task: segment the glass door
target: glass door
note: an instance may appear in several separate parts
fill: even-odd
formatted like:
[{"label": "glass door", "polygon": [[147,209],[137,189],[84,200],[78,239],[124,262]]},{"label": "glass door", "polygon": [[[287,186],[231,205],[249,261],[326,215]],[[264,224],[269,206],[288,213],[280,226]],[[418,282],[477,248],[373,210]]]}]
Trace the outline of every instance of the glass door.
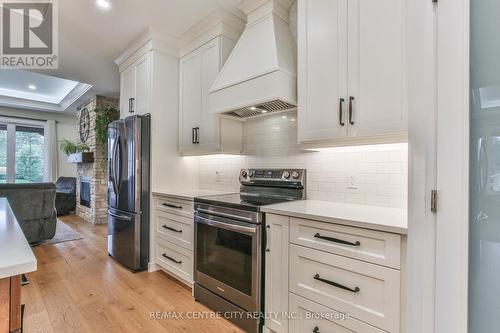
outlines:
[{"label": "glass door", "polygon": [[5,124],[1,124],[0,122],[0,183],[6,183],[7,181],[7,125]]},{"label": "glass door", "polygon": [[14,118],[10,121],[0,121],[0,183],[25,183],[42,182],[44,177],[45,140],[43,122],[39,125],[31,124],[25,124],[20,119],[18,124]]},{"label": "glass door", "polygon": [[500,40],[497,35],[500,30],[500,2],[496,0],[470,1],[470,85],[471,89],[470,140],[470,181],[469,258],[469,332],[480,333],[491,333],[500,331],[500,254]]}]

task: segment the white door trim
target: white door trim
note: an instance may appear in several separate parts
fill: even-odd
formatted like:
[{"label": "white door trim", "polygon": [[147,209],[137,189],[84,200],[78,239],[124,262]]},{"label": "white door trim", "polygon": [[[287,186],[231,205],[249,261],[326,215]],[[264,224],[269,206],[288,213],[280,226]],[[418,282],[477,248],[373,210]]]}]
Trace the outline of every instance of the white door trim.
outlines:
[{"label": "white door trim", "polygon": [[407,258],[408,267],[407,280],[407,308],[406,333],[435,333],[435,327],[435,293],[436,271],[435,267],[436,247],[436,214],[431,212],[430,193],[436,186],[437,141],[436,134],[437,126],[436,122],[437,114],[437,81],[436,68],[437,64],[436,45],[436,5],[430,0],[408,0],[407,31],[408,48],[407,53],[409,143],[408,155],[409,159],[408,182],[409,187],[408,216],[408,235]]},{"label": "white door trim", "polygon": [[437,173],[438,207],[436,226],[436,303],[435,332],[467,333],[468,302],[468,242],[469,220],[468,206],[469,190],[468,182],[469,162],[469,0],[439,0],[437,7],[437,112]]}]

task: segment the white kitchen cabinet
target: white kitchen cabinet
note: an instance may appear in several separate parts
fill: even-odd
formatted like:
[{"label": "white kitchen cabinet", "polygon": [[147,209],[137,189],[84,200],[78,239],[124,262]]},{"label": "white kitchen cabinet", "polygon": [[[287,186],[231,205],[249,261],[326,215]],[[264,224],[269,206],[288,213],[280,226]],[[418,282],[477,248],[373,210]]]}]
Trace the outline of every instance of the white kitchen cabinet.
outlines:
[{"label": "white kitchen cabinet", "polygon": [[151,106],[150,102],[151,96],[151,56],[150,52],[148,52],[142,56],[122,71],[120,75],[121,86],[120,103],[120,113],[122,118],[126,117],[133,114],[142,114],[150,113]]},{"label": "white kitchen cabinet", "polygon": [[405,41],[405,25],[404,21],[405,13],[405,2],[398,0],[348,0],[348,19],[348,95],[354,97],[353,104],[353,119],[354,125],[349,126],[349,136],[370,136],[391,133],[407,132],[407,109],[405,103],[405,77],[404,73]]},{"label": "white kitchen cabinet", "polygon": [[407,109],[405,103],[405,27],[404,20],[406,7],[403,1],[395,0],[298,0],[298,65],[299,69],[298,94],[299,101],[298,124],[298,138],[300,143],[333,143],[347,141],[363,143],[373,143],[402,141],[406,139],[407,125]]},{"label": "white kitchen cabinet", "polygon": [[194,235],[194,209],[192,200],[185,200],[165,195],[153,194],[153,209],[151,229],[151,243],[153,247],[151,254],[152,260],[158,268],[191,287],[193,283],[194,265],[193,245]]},{"label": "white kitchen cabinet", "polygon": [[[298,116],[299,140],[302,142],[343,138],[347,136],[347,126],[342,126],[340,119],[340,106],[345,114],[346,102],[340,103],[347,95],[347,0],[299,0],[298,5],[300,14],[298,23],[299,27],[298,44],[298,93],[299,109]],[[341,120],[345,125],[345,116]]]},{"label": "white kitchen cabinet", "polygon": [[222,152],[240,154],[242,150],[242,123],[235,120],[223,118],[208,112],[208,91],[215,80],[227,57],[234,45],[233,41],[223,36],[218,36],[181,58],[180,63],[180,104],[179,127],[179,149],[182,155],[196,155],[216,153]]},{"label": "white kitchen cabinet", "polygon": [[[266,313],[283,314],[288,311],[288,274],[289,240],[289,218],[283,216],[268,214],[266,224],[266,235],[267,242],[266,246],[265,267],[265,309]],[[267,332],[282,333],[288,332],[288,319],[281,316],[277,315],[266,319],[265,324]]]},{"label": "white kitchen cabinet", "polygon": [[[269,317],[265,319],[264,333],[335,332],[348,332],[371,333],[379,332],[398,333],[405,333],[405,314],[406,236],[388,232],[367,229],[345,225],[348,219],[344,220],[342,225],[319,219],[312,220],[290,216],[266,213],[265,298],[265,310]],[[281,313],[291,314],[295,317],[279,317]],[[336,316],[339,314],[348,314],[347,318]]]}]

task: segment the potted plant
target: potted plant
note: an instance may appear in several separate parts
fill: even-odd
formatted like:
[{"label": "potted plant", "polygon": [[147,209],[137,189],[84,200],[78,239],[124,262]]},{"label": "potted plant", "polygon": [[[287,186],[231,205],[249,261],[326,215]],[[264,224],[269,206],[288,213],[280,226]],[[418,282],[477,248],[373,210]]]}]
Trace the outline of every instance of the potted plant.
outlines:
[{"label": "potted plant", "polygon": [[76,143],[71,141],[67,139],[63,139],[60,144],[60,148],[68,157],[68,163],[73,163],[94,162],[94,157],[92,152],[89,152],[89,146],[83,143]]}]

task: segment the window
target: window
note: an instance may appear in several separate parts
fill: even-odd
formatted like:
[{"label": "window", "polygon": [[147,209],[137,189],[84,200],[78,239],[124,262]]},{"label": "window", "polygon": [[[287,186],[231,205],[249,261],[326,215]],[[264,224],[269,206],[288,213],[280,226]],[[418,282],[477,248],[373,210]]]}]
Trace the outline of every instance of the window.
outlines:
[{"label": "window", "polygon": [[3,118],[0,121],[0,183],[10,182],[23,183],[42,182],[44,177],[44,123],[21,120],[11,119],[7,120]]}]

